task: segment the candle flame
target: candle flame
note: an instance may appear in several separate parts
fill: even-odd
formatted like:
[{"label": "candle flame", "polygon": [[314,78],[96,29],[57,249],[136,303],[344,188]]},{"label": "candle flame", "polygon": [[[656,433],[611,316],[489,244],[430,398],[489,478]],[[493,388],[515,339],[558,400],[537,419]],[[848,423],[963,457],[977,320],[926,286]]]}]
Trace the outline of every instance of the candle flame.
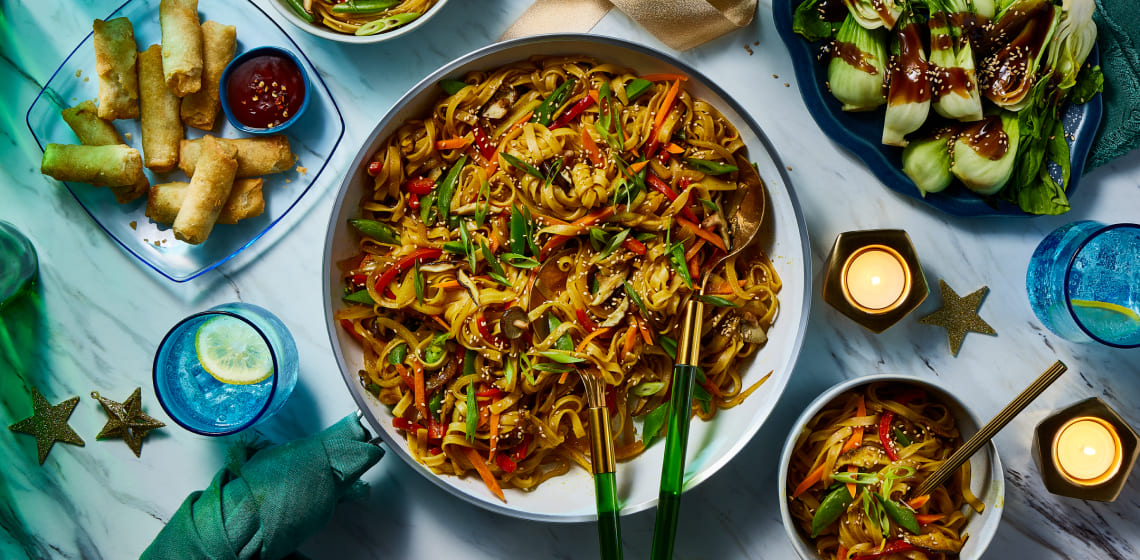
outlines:
[{"label": "candle flame", "polygon": [[871,284],[874,285],[878,285],[881,281],[880,277],[878,276],[873,276],[871,279]]},{"label": "candle flame", "polygon": [[1083,450],[1086,455],[1095,455],[1097,450],[1091,447],[1085,447]]}]

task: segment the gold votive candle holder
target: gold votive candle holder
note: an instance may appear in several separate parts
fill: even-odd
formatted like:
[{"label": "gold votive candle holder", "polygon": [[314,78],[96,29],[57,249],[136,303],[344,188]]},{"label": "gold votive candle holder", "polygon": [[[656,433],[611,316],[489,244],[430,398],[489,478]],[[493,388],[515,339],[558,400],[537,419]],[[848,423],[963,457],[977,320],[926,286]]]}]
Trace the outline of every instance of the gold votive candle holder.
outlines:
[{"label": "gold votive candle holder", "polygon": [[857,231],[841,233],[836,239],[826,261],[822,292],[824,301],[868,330],[877,333],[885,331],[919,306],[929,294],[929,289],[916,252],[906,231],[894,229]]},{"label": "gold votive candle holder", "polygon": [[1033,444],[1034,456],[1046,487],[1051,493],[1072,498],[1108,502],[1114,501],[1122,490],[1135,463],[1140,449],[1136,432],[1113,410],[1099,398],[1090,398],[1063,409],[1038,424]]}]

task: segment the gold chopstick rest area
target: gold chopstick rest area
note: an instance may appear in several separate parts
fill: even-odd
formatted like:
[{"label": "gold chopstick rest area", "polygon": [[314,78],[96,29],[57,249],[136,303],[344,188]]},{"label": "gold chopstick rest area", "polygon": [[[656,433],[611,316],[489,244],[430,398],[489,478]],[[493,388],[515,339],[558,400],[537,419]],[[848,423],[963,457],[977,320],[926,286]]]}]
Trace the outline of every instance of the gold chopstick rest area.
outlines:
[{"label": "gold chopstick rest area", "polygon": [[929,288],[913,245],[905,231],[888,229],[846,232],[838,235],[826,261],[822,286],[822,297],[825,302],[860,325],[875,333],[885,331],[919,306],[929,294]]},{"label": "gold chopstick rest area", "polygon": [[1090,398],[1063,409],[1038,424],[1033,443],[1033,454],[1047,490],[1056,495],[1094,501],[1111,502],[1118,498],[1140,453],[1137,434],[1115,411],[1098,398]]}]

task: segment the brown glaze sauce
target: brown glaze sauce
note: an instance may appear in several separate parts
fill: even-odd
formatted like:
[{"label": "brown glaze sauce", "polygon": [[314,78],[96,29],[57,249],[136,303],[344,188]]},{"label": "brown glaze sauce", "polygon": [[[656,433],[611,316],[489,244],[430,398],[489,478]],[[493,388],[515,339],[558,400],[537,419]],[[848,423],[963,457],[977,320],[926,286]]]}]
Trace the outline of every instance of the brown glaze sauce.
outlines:
[{"label": "brown glaze sauce", "polygon": [[1000,115],[991,115],[973,123],[966,124],[959,132],[959,139],[963,140],[979,155],[993,161],[999,160],[1007,153],[1009,146],[1009,139],[1008,134],[1004,132]]},{"label": "brown glaze sauce", "polygon": [[1051,3],[1043,2],[1023,12],[1014,12],[995,22],[989,33],[989,40],[998,47],[983,59],[980,69],[980,78],[985,95],[996,101],[1019,97],[1019,93],[1028,90],[1026,81],[1031,82],[1036,78],[1025,70],[1043,48],[1054,13],[1055,8]]},{"label": "brown glaze sauce", "polygon": [[891,79],[887,104],[893,105],[911,102],[924,102],[931,99],[932,95],[928,77],[928,63],[923,58],[923,48],[918,24],[913,23],[903,26],[896,26],[895,34],[899,44],[900,54],[891,66]]},{"label": "brown glaze sauce", "polygon": [[872,0],[872,6],[884,23],[884,26],[888,29],[895,27],[896,19],[884,0]]},{"label": "brown glaze sauce", "polygon": [[877,69],[870,61],[871,55],[863,51],[855,44],[841,41],[834,41],[831,46],[830,51],[831,56],[840,58],[853,67],[873,75],[878,73]]},{"label": "brown glaze sauce", "polygon": [[932,64],[929,67],[928,72],[933,98],[938,99],[947,94],[954,93],[965,96],[974,89],[974,84],[969,78],[965,70],[959,67],[949,68],[940,67]]}]

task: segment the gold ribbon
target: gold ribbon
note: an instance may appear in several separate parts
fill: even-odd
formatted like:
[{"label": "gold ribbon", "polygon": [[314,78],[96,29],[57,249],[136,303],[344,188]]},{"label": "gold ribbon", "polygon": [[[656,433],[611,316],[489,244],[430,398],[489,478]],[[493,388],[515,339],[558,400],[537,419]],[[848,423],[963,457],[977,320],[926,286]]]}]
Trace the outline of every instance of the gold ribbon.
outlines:
[{"label": "gold ribbon", "polygon": [[507,30],[499,39],[503,40],[530,35],[564,32],[588,32],[615,6],[672,49],[686,50],[749,24],[757,10],[757,0],[536,0]]}]

